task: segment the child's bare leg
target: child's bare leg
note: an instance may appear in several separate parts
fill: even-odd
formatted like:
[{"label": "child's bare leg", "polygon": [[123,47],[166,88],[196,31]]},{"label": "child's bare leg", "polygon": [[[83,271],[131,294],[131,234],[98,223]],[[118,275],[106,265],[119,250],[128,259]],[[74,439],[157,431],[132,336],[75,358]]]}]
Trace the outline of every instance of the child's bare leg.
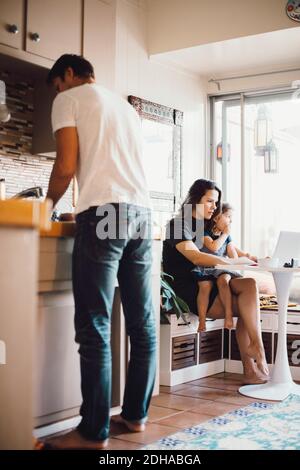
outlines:
[{"label": "child's bare leg", "polygon": [[217,281],[217,285],[219,293],[220,298],[225,310],[225,320],[224,324],[225,328],[230,329],[234,328],[233,327],[233,319],[232,302],[232,298],[231,289],[229,283],[231,279],[231,278],[230,274],[223,274],[218,277]]},{"label": "child's bare leg", "polygon": [[208,308],[209,302],[209,298],[212,287],[212,281],[202,281],[197,283],[198,284],[197,307],[199,319],[198,331],[205,331],[206,329],[206,316]]}]

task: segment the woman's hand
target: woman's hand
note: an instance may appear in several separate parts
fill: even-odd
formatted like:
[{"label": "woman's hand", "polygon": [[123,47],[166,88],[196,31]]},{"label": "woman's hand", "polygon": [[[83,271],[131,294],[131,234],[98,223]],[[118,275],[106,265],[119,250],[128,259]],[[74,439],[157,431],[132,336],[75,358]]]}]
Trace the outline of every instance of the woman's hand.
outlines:
[{"label": "woman's hand", "polygon": [[256,264],[257,262],[257,257],[250,254],[251,253],[246,253],[246,257],[255,262]]}]

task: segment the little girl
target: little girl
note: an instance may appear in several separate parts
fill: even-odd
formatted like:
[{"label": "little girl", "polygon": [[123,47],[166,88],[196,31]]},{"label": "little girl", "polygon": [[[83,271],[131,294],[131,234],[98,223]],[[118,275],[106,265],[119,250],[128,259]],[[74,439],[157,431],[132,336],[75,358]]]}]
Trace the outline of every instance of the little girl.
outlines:
[{"label": "little girl", "polygon": [[[210,296],[215,280],[217,285],[219,295],[225,310],[225,328],[231,329],[233,325],[232,298],[230,286],[229,284],[231,279],[237,277],[243,277],[236,272],[206,267],[198,266],[191,271],[191,273],[198,283],[198,289],[197,304],[199,319],[198,331],[205,331],[206,327],[206,316],[209,304]],[[200,251],[220,256],[227,256],[230,258],[237,258],[240,256],[245,256],[254,261],[258,260],[249,254],[235,248],[230,235],[230,228],[232,220],[232,216],[233,208],[227,203],[223,203],[220,214],[213,219],[213,226],[211,231],[204,231],[203,247]]]}]

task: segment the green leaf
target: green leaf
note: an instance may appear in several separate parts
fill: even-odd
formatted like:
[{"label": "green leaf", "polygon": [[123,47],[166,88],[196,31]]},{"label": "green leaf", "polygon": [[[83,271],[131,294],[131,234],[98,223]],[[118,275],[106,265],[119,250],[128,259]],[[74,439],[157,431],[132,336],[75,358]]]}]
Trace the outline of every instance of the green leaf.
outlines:
[{"label": "green leaf", "polygon": [[190,309],[187,303],[181,298],[177,296],[176,299],[179,305],[183,311],[185,313],[189,313],[190,311]]}]

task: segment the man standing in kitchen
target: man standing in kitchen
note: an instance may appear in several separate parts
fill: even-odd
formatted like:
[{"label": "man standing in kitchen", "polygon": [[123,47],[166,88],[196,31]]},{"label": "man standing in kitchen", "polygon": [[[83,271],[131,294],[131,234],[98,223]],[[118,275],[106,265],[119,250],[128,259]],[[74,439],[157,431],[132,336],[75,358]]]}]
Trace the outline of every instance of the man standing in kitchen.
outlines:
[{"label": "man standing in kitchen", "polygon": [[142,141],[140,121],[136,112],[128,102],[110,91],[96,84],[92,65],[81,56],[65,54],[56,61],[48,75],[48,83],[54,86],[58,94],[53,102],[52,113],[52,125],[56,140],[57,154],[50,179],[47,197],[52,199],[54,207],[66,191],[73,176],[77,177],[79,192],[78,202],[76,206],[76,233],[73,254],[73,290],[75,302],[75,340],[79,345],[81,376],[82,403],[80,411],[82,419],[76,430],[48,441],[52,448],[60,449],[83,448],[103,449],[107,446],[109,433],[109,415],[111,403],[111,351],[110,338],[112,308],[117,277],[118,279],[127,332],[130,338],[130,358],[121,414],[113,418],[134,432],[143,431],[154,384],[156,368],[156,336],[151,291],[151,218],[147,185],[142,163]]}]

